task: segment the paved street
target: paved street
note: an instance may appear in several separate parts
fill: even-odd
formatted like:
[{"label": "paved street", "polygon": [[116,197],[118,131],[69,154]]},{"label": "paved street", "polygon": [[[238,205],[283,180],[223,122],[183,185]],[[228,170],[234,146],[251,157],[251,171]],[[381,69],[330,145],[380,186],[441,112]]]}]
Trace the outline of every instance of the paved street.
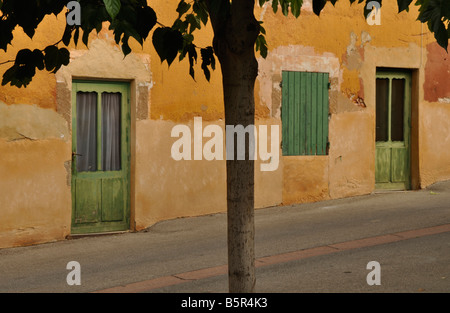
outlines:
[{"label": "paved street", "polygon": [[[256,210],[257,292],[446,292],[450,292],[450,182],[442,182],[420,191],[374,193],[364,196],[306,204]],[[34,246],[0,250],[0,292],[195,292],[227,292],[226,214],[179,219],[158,223],[144,232],[81,238]],[[81,267],[81,286],[69,286],[65,280],[70,271],[66,267],[69,261],[77,261]],[[366,279],[371,270],[365,267],[371,260],[380,263],[380,285],[368,286]]]}]

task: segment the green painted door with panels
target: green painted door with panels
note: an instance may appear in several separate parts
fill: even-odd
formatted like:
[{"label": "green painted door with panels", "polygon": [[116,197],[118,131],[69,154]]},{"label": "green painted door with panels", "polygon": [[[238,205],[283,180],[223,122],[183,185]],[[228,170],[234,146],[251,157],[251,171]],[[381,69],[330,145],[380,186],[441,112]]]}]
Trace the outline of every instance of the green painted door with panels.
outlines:
[{"label": "green painted door with panels", "polygon": [[392,189],[399,190],[410,189],[410,149],[411,93],[411,78],[410,73],[404,72],[392,72],[378,71],[376,78],[376,146],[375,169],[375,181],[377,189]]},{"label": "green painted door with panels", "polygon": [[329,73],[308,72],[282,71],[282,151],[284,156],[301,155],[328,155],[328,148],[329,86]]},{"label": "green painted door with panels", "polygon": [[72,93],[72,234],[79,234],[118,231],[128,230],[130,223],[130,122],[129,95],[129,87],[127,83],[74,81]]}]

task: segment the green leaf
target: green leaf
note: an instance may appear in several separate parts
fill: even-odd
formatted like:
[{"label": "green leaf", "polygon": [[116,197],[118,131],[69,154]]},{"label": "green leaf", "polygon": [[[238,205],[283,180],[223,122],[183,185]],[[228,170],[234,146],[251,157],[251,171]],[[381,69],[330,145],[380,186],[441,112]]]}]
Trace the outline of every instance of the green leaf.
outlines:
[{"label": "green leaf", "polygon": [[204,25],[206,25],[208,20],[208,14],[206,6],[201,2],[196,1],[193,6],[193,10],[195,14],[196,13],[198,18],[199,18]]},{"label": "green leaf", "polygon": [[58,52],[58,62],[57,66],[54,70],[53,73],[56,73],[62,65],[66,66],[69,64],[70,60],[70,52],[65,48],[61,48]]},{"label": "green leaf", "polygon": [[156,24],[157,22],[157,17],[155,11],[151,8],[147,6],[142,8],[138,9],[137,14],[137,20],[136,29],[137,31],[143,39],[144,40],[147,38],[150,32]]},{"label": "green leaf", "polygon": [[33,54],[31,50],[27,49],[23,49],[19,51],[16,56],[15,63],[17,65],[25,65],[31,61],[32,60],[32,56]]},{"label": "green leaf", "polygon": [[179,50],[183,48],[183,37],[179,31],[168,27],[159,27],[154,31],[152,39],[153,44],[162,62],[166,60],[169,67],[177,55]]},{"label": "green leaf", "polygon": [[197,61],[197,54],[195,46],[192,44],[190,44],[188,48],[188,54],[189,62],[190,66],[189,71],[190,76],[195,80],[194,62],[196,63]]},{"label": "green leaf", "polygon": [[398,11],[399,13],[405,10],[408,11],[409,11],[409,6],[413,0],[397,0],[398,4]]},{"label": "green leaf", "polygon": [[[14,86],[13,80],[15,79],[15,74],[17,67],[18,66],[14,65],[8,69],[3,75],[2,82],[2,86],[7,85],[5,84],[11,83],[12,86]],[[18,85],[17,87],[19,87]]]},{"label": "green leaf", "polygon": [[179,14],[179,18],[184,14],[191,8],[191,4],[186,3],[184,0],[180,1],[176,10]]},{"label": "green leaf", "polygon": [[11,43],[13,39],[13,30],[15,27],[14,23],[10,22],[12,21],[0,19],[0,49],[3,49],[6,53],[7,49],[7,45]]},{"label": "green leaf", "polygon": [[185,34],[189,25],[189,23],[180,19],[176,19],[173,25],[172,24],[172,29],[175,29],[179,31],[180,33]]},{"label": "green leaf", "polygon": [[44,49],[45,57],[44,56],[45,66],[46,70],[49,71],[53,70],[56,66],[57,65],[58,53],[58,48],[55,46],[49,46]]},{"label": "green leaf", "polygon": [[291,5],[291,11],[294,16],[294,17],[298,18],[301,12],[301,8],[303,3],[303,0],[292,0]]},{"label": "green leaf", "polygon": [[326,0],[312,0],[313,12],[319,17],[322,10],[326,4]]},{"label": "green leaf", "polygon": [[280,0],[280,2],[282,10],[283,15],[288,16],[289,12],[289,4],[288,0]]},{"label": "green leaf", "polygon": [[72,33],[75,27],[68,24],[66,24],[66,27],[62,38],[62,42],[67,46],[70,44],[71,36],[72,38]]},{"label": "green leaf", "polygon": [[200,51],[201,53],[202,63],[201,67],[208,82],[209,80],[210,82],[210,71],[208,67],[209,65],[213,71],[215,68],[215,62],[214,51],[212,47],[211,46],[206,48],[202,48]]},{"label": "green leaf", "polygon": [[272,3],[272,8],[274,13],[275,13],[279,10],[278,9],[279,0],[273,0]]},{"label": "green leaf", "polygon": [[429,30],[434,33],[434,36],[438,44],[446,50],[448,49],[448,42],[449,36],[448,32],[445,27],[443,20],[448,20],[450,13],[450,3],[446,1],[440,0],[431,0],[427,1],[417,1],[415,5],[420,5],[418,20],[419,20],[423,23],[427,23]]},{"label": "green leaf", "polygon": [[35,49],[32,53],[32,59],[34,64],[39,70],[43,70],[45,68],[44,61],[44,56],[41,50]]},{"label": "green leaf", "polygon": [[[291,12],[296,18],[300,15],[303,2],[303,0],[273,0],[272,3],[272,9],[274,13],[277,13],[278,9],[278,7],[280,4],[283,15],[288,16],[289,12]],[[263,1],[266,2],[268,1]]]},{"label": "green leaf", "polygon": [[125,34],[122,40],[122,44],[121,48],[124,55],[125,56],[127,56],[132,51],[130,47],[129,48],[128,39],[130,38],[126,35]]},{"label": "green leaf", "polygon": [[45,67],[47,71],[52,71],[50,72],[55,73],[59,70],[62,65],[68,65],[70,60],[70,55],[69,51],[65,48],[58,49],[57,47],[52,45],[53,46],[49,46],[44,49],[44,57]]},{"label": "green leaf", "polygon": [[186,22],[190,25],[189,29],[189,33],[191,33],[195,31],[197,29],[201,29],[200,19],[196,16],[193,14],[189,14],[187,15],[186,16]]},{"label": "green leaf", "polygon": [[14,65],[6,71],[3,76],[2,83],[3,86],[10,82],[11,86],[15,86],[19,88],[24,87],[25,87],[30,83],[32,78],[35,74],[35,67],[23,66]]},{"label": "green leaf", "polygon": [[119,0],[103,0],[104,3],[107,11],[110,16],[113,21],[119,12],[121,7],[121,1]]},{"label": "green leaf", "polygon": [[443,22],[442,21],[438,21],[440,22],[437,22],[437,26],[435,27],[434,34],[436,40],[438,44],[442,47],[447,51],[448,51],[448,44],[449,38],[448,33]]},{"label": "green leaf", "polygon": [[260,33],[264,35],[266,34],[265,28],[262,26],[263,22],[264,21],[259,21],[260,27]]},{"label": "green leaf", "polygon": [[36,72],[36,67],[40,70],[44,69],[43,59],[43,55],[41,51],[36,49],[32,51],[28,49],[22,49],[17,53],[14,65],[5,72],[3,76],[2,85],[9,83],[13,86],[22,87],[22,86],[26,87],[31,81]]},{"label": "green leaf", "polygon": [[264,58],[266,58],[268,53],[268,50],[266,41],[264,36],[263,35],[259,35],[257,38],[256,43],[256,51],[259,51],[261,56]]},{"label": "green leaf", "polygon": [[77,46],[79,37],[79,29],[81,28],[77,27],[75,30],[74,37],[73,35],[75,46]]}]

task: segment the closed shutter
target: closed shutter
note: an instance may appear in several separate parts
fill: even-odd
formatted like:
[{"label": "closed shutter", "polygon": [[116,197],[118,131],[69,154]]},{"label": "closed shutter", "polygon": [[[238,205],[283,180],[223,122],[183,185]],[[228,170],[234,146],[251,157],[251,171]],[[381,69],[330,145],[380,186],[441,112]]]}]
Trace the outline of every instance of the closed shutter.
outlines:
[{"label": "closed shutter", "polygon": [[329,73],[322,73],[283,71],[282,78],[282,139],[283,155],[327,155],[328,133],[328,116],[329,110],[328,89]]}]

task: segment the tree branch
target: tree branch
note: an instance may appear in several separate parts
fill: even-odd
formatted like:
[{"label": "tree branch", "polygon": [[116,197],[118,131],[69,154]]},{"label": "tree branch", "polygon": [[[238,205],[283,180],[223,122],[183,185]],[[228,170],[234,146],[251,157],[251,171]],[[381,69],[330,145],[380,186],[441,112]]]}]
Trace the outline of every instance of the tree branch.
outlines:
[{"label": "tree branch", "polygon": [[0,65],[3,65],[8,63],[15,62],[15,60],[7,60],[9,61],[0,62]]}]

